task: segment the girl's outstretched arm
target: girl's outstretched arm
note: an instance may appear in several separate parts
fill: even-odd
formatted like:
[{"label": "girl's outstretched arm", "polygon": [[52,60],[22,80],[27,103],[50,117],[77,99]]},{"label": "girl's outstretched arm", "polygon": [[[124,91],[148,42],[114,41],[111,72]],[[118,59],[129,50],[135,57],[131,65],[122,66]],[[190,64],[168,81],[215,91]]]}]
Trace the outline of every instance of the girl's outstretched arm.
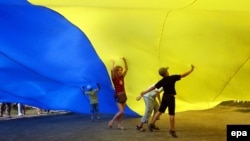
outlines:
[{"label": "girl's outstretched arm", "polygon": [[124,57],[122,58],[124,63],[124,67],[123,76],[125,77],[127,73],[128,69],[128,67],[126,59]]}]

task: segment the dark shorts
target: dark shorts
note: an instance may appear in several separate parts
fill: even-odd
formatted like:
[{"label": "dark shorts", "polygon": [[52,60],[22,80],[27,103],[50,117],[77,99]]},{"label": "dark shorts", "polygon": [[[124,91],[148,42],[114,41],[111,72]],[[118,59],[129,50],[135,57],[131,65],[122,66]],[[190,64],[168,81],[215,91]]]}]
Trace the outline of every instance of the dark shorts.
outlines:
[{"label": "dark shorts", "polygon": [[163,96],[161,104],[159,110],[159,112],[164,113],[165,113],[166,108],[168,108],[168,111],[169,115],[175,115],[175,97],[173,96]]},{"label": "dark shorts", "polygon": [[121,103],[125,103],[127,101],[127,97],[125,92],[120,92],[122,93],[115,94],[115,96],[114,97],[116,102]]}]

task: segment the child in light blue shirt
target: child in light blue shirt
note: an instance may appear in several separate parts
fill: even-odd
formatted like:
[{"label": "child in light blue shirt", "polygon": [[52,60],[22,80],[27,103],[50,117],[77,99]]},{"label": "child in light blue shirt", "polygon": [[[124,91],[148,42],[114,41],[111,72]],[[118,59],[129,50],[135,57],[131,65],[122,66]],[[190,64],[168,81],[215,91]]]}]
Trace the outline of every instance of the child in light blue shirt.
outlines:
[{"label": "child in light blue shirt", "polygon": [[94,119],[95,114],[98,121],[100,118],[99,107],[98,102],[99,104],[98,99],[98,93],[100,90],[100,86],[97,82],[97,87],[95,90],[91,85],[87,85],[86,89],[86,91],[84,87],[82,87],[83,93],[87,95],[88,95],[90,102],[91,111],[90,109],[91,114],[91,118],[92,122],[96,121]]}]

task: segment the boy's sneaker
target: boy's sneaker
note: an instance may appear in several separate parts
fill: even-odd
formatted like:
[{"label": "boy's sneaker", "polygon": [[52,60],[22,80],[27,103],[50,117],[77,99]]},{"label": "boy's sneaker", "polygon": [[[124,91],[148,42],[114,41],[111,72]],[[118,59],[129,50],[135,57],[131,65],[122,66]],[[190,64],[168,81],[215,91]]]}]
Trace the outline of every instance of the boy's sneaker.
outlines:
[{"label": "boy's sneaker", "polygon": [[172,130],[170,130],[169,133],[175,138],[177,138],[176,132]]},{"label": "boy's sneaker", "polygon": [[152,128],[154,129],[152,130],[160,130],[158,126],[157,128],[154,124]]},{"label": "boy's sneaker", "polygon": [[136,128],[138,131],[145,132],[145,129],[144,128],[137,125]]},{"label": "boy's sneaker", "polygon": [[153,124],[149,124],[148,127],[149,131],[152,132],[153,132],[154,126]]}]

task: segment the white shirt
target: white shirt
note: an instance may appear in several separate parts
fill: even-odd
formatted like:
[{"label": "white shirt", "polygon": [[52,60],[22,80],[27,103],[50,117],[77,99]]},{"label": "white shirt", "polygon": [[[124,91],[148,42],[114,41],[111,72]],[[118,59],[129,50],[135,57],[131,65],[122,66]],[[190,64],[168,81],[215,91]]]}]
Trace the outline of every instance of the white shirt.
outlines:
[{"label": "white shirt", "polygon": [[[143,95],[143,97],[154,98],[156,97],[156,94],[162,90],[162,86],[160,89],[155,88],[155,89]],[[150,87],[151,87],[151,86],[150,85]]]}]

